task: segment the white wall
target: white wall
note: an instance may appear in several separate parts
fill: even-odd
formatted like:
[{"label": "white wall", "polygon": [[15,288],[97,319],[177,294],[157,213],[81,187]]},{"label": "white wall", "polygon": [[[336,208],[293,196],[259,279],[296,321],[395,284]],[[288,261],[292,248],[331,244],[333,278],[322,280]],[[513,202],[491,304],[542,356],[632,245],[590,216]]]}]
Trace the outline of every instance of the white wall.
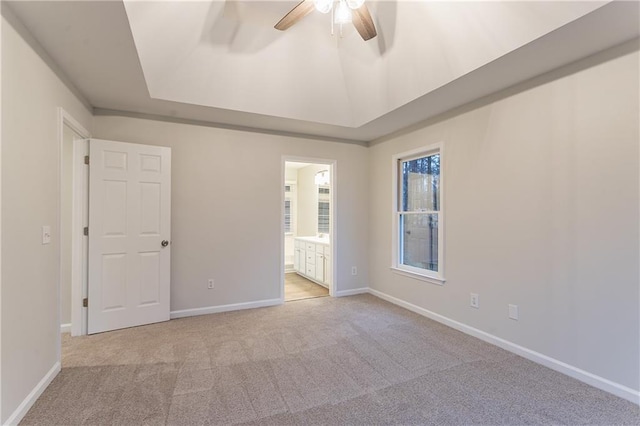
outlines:
[{"label": "white wall", "polygon": [[[58,178],[59,152],[57,107],[62,107],[87,128],[91,123],[91,114],[67,88],[19,34],[5,17],[6,11],[3,4],[2,33],[2,138],[1,172],[2,284],[1,328],[2,344],[1,362],[2,424],[8,419],[36,386],[58,362],[59,345],[59,237],[58,221],[59,191]],[[52,241],[50,245],[41,245],[41,225],[51,225]]]},{"label": "white wall", "polygon": [[[338,202],[337,223],[337,291],[367,287],[367,184],[368,169],[367,148],[358,145],[329,142],[122,117],[96,116],[94,120],[94,135],[98,138],[172,147],[172,248],[171,311],[280,298],[282,197],[282,156],[310,157],[337,160],[337,190]],[[216,279],[215,289],[207,290],[208,277]],[[350,274],[351,266],[357,266],[362,273],[355,277]]]},{"label": "white wall", "polygon": [[285,181],[297,182],[297,178],[298,170],[297,168],[290,167],[286,167],[285,170]]},{"label": "white wall", "polygon": [[[639,388],[639,174],[639,74],[637,44],[616,49],[493,97],[492,101],[451,114],[405,134],[374,144],[370,149],[370,221],[369,272],[371,288],[543,354],[635,390]],[[392,204],[391,185],[392,155],[440,141],[444,142],[445,204],[445,286],[439,286],[402,276],[391,271]],[[507,318],[507,303],[520,305],[520,320],[516,322]],[[470,292],[480,294],[480,309],[469,308]]]}]

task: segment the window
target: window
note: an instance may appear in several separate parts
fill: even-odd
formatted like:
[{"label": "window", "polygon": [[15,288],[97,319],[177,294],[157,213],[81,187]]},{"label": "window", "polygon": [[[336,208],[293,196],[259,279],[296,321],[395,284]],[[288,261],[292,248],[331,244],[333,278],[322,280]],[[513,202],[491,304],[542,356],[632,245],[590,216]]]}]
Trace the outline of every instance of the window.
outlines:
[{"label": "window", "polygon": [[318,188],[318,234],[326,234],[330,233],[330,192],[329,187],[322,186]]},{"label": "window", "polygon": [[329,214],[329,202],[319,201],[318,206],[318,233],[330,233]]},{"label": "window", "polygon": [[286,198],[285,203],[284,224],[284,232],[286,233],[290,233],[292,232],[291,227],[291,200]]},{"label": "window", "polygon": [[435,148],[409,153],[395,157],[396,177],[396,191],[394,227],[394,269],[440,284],[444,282],[443,273],[443,248],[442,185],[441,154],[441,145]]},{"label": "window", "polygon": [[284,233],[290,235],[294,234],[296,231],[296,225],[295,221],[296,215],[296,185],[290,182],[286,182],[284,188]]}]

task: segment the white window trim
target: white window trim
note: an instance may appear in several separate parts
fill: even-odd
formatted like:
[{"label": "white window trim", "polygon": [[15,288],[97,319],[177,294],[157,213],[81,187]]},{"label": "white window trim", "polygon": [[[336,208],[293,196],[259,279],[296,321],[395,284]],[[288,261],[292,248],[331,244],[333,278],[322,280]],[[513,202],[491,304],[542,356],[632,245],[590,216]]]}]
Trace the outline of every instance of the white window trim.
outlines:
[{"label": "white window trim", "polygon": [[[392,266],[389,268],[395,273],[438,285],[443,285],[445,282],[445,241],[444,237],[445,221],[445,171],[443,166],[444,162],[444,145],[442,141],[413,150],[397,154],[392,157],[392,180]],[[399,181],[398,183],[399,171],[398,165],[400,160],[404,161],[411,160],[434,154],[440,153],[440,209],[438,213],[438,239],[439,243],[438,252],[438,272],[429,271],[400,263],[399,230],[399,223],[400,213],[398,197]]]}]

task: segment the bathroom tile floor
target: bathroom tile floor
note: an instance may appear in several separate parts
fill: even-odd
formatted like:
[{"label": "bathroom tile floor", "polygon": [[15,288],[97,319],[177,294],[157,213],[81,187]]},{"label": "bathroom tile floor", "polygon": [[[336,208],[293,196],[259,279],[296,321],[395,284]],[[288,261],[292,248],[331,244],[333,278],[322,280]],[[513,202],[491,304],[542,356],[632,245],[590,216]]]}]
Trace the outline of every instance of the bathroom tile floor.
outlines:
[{"label": "bathroom tile floor", "polygon": [[301,300],[311,298],[327,296],[329,295],[328,289],[309,280],[295,273],[285,273],[285,301]]}]

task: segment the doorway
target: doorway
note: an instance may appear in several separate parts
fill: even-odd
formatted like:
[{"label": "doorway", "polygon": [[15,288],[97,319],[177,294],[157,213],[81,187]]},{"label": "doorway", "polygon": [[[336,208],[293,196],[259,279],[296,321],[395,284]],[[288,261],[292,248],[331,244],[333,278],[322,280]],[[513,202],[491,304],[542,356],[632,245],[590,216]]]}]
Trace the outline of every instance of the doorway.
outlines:
[{"label": "doorway", "polygon": [[170,202],[171,150],[167,147],[145,145],[83,138],[88,134],[68,124],[73,122],[63,116],[60,133],[60,316],[61,332],[70,331],[72,336],[84,335],[168,320],[170,315]]},{"label": "doorway", "polygon": [[84,156],[88,154],[88,144],[86,140],[90,137],[90,133],[63,109],[59,108],[59,167],[60,172],[59,179],[60,196],[59,213],[60,245],[59,306],[59,320],[61,332],[70,332],[73,337],[85,333],[83,325],[86,321],[86,315],[81,305],[83,297],[82,284],[86,270],[82,265],[85,258],[86,244],[83,248],[83,228],[87,222],[86,216],[87,209],[83,202],[86,196],[86,182],[88,178],[82,165]]},{"label": "doorway", "polygon": [[284,188],[283,195],[283,266],[282,298],[284,302],[314,298],[332,295],[334,286],[334,238],[335,226],[334,213],[336,209],[335,202],[335,162],[296,158],[283,161]]}]

